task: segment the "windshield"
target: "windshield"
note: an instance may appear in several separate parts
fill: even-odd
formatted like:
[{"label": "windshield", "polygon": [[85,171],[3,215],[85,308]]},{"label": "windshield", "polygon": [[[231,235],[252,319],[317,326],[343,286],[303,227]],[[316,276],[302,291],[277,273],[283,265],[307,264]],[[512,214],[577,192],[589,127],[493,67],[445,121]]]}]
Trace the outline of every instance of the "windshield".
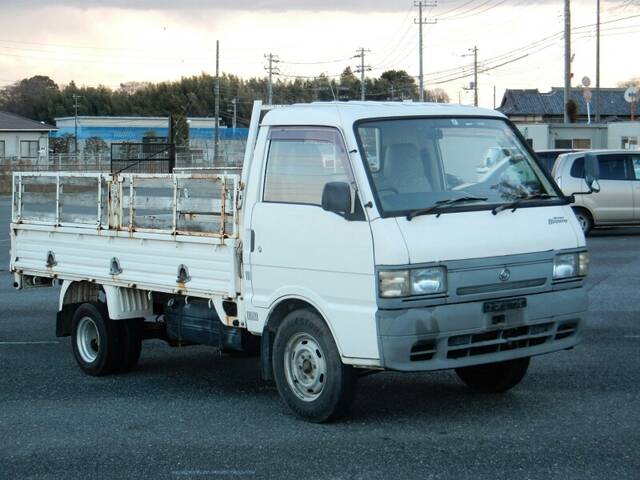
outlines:
[{"label": "windshield", "polygon": [[376,120],[359,122],[356,129],[377,198],[384,214],[405,214],[412,211],[442,205],[438,209],[474,206],[493,206],[533,196],[540,201],[547,196],[556,197],[557,193],[509,125],[501,119],[462,118],[424,118]]}]

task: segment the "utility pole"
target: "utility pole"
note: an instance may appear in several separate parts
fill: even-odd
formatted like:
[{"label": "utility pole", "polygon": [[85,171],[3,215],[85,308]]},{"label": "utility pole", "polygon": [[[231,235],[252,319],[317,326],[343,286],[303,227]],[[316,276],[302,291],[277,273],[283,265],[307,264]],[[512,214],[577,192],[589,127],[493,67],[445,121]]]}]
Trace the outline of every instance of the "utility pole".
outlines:
[{"label": "utility pole", "polygon": [[478,107],[478,67],[477,54],[478,50],[477,46],[473,46],[474,62],[474,106]]},{"label": "utility pole", "polygon": [[597,0],[597,16],[596,43],[596,80],[594,100],[595,100],[595,122],[598,123],[600,122],[600,103],[599,99],[600,95],[600,7],[601,3],[600,0]]},{"label": "utility pole", "polygon": [[235,129],[237,128],[237,98],[233,98],[230,103],[232,104],[230,106],[231,110],[228,107],[227,112],[231,111],[233,114],[232,119],[232,128]]},{"label": "utility pole", "polygon": [[493,108],[495,111],[496,107],[496,87],[497,86],[493,85]]},{"label": "utility pole", "polygon": [[473,53],[462,55],[465,57],[473,55],[474,59],[473,61],[474,65],[474,74],[473,87],[465,90],[469,90],[473,89],[474,93],[474,106],[478,107],[478,57],[477,59],[478,50],[477,46],[472,47],[468,50]]},{"label": "utility pole", "polygon": [[420,102],[424,102],[424,84],[423,61],[423,24],[434,24],[438,21],[435,19],[428,19],[423,16],[423,8],[429,8],[437,6],[437,2],[435,1],[430,2],[423,0],[414,1],[414,7],[418,7],[419,13],[418,19],[414,19],[414,23],[419,25],[419,90],[420,88],[419,97]]},{"label": "utility pole", "polygon": [[571,31],[570,8],[570,0],[564,0],[564,22],[565,60],[564,83],[564,124],[569,123],[569,116],[567,110],[567,106],[570,99],[571,60]]},{"label": "utility pole", "polygon": [[366,101],[366,96],[365,71],[371,71],[371,67],[369,65],[365,65],[365,54],[370,52],[370,50],[367,50],[362,47],[356,51],[359,52],[352,58],[360,58],[360,65],[356,69],[356,73],[361,73],[361,101]]},{"label": "utility pole", "polygon": [[84,97],[73,93],[72,97],[74,100],[74,107],[75,111],[74,118],[74,149],[75,161],[78,157],[78,110],[79,106],[77,100]]},{"label": "utility pole", "polygon": [[263,55],[268,59],[268,66],[264,69],[268,71],[268,94],[267,105],[272,105],[273,95],[273,75],[278,75],[279,71],[277,67],[274,67],[274,64],[279,63],[279,60],[277,56],[271,53]]},{"label": "utility pole", "polygon": [[214,154],[214,166],[216,166],[219,158],[219,127],[220,105],[220,91],[219,68],[219,41],[216,41],[216,67],[215,90],[215,125]]}]

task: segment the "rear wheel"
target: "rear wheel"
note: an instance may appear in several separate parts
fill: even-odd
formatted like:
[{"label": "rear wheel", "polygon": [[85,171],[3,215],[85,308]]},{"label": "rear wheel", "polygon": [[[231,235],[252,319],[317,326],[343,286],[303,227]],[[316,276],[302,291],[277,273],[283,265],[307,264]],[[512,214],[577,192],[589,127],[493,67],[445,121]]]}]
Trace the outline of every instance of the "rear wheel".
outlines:
[{"label": "rear wheel", "polygon": [[574,212],[579,223],[585,236],[589,234],[589,233],[593,227],[593,220],[589,212],[581,208],[574,208]]},{"label": "rear wheel", "polygon": [[313,422],[323,422],[340,417],[348,411],[354,397],[355,378],[352,367],[342,364],[339,353],[330,331],[322,319],[314,311],[305,309],[291,312],[283,321],[276,334],[273,351],[273,367],[276,384],[279,392],[286,405],[300,417]]},{"label": "rear wheel", "polygon": [[505,392],[516,386],[523,378],[527,371],[530,361],[529,357],[509,361],[459,368],[455,370],[460,379],[469,387],[474,390],[489,393],[500,393]]},{"label": "rear wheel", "polygon": [[78,307],[73,317],[72,326],[72,346],[75,359],[82,370],[89,375],[96,376],[105,375],[117,371],[122,363],[123,354],[122,341],[120,327],[117,323],[109,320],[106,306],[99,302],[87,302]]}]

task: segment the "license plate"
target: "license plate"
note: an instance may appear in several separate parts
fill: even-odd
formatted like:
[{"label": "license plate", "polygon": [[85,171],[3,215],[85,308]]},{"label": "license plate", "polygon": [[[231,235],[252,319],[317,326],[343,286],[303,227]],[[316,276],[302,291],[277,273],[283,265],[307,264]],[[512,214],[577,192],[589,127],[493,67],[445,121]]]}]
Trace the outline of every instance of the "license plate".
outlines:
[{"label": "license plate", "polygon": [[503,312],[507,310],[519,309],[527,307],[527,299],[523,297],[513,299],[496,301],[486,302],[483,305],[483,313],[496,313]]}]

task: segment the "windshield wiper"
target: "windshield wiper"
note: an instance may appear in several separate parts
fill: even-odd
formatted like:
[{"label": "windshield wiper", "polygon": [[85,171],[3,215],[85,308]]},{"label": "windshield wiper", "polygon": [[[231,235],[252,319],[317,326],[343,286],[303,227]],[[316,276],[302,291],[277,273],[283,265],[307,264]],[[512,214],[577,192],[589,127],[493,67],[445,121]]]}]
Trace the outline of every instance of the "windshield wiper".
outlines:
[{"label": "windshield wiper", "polygon": [[492,210],[492,214],[495,215],[504,210],[510,209],[513,213],[523,202],[531,200],[555,198],[549,194],[543,193],[537,193],[535,194],[522,196],[511,202],[499,205]]},{"label": "windshield wiper", "polygon": [[426,208],[414,210],[408,213],[406,217],[409,222],[415,217],[420,215],[424,215],[443,208],[454,204],[459,202],[476,201],[485,201],[488,199],[485,197],[468,196],[458,197],[436,201],[432,206]]}]

